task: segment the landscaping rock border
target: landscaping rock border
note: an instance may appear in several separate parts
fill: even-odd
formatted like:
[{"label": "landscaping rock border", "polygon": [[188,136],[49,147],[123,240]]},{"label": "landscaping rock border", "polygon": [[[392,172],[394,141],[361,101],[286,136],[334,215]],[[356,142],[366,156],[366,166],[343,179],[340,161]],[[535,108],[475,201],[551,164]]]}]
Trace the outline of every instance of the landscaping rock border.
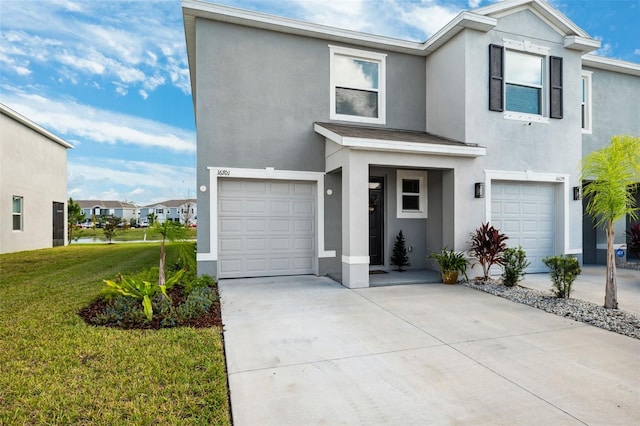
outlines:
[{"label": "landscaping rock border", "polygon": [[635,314],[627,311],[607,309],[602,306],[589,302],[574,298],[564,299],[555,297],[551,292],[545,292],[520,286],[507,287],[494,280],[490,282],[472,281],[462,284],[468,287],[482,291],[519,303],[534,307],[556,315],[565,317],[640,340],[640,315]]}]

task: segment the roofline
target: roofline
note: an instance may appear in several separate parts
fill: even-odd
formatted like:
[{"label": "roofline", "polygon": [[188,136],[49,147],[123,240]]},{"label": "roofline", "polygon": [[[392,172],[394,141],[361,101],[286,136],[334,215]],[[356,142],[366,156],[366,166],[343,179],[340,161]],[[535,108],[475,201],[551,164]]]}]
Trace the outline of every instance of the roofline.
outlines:
[{"label": "roofline", "polygon": [[395,140],[388,140],[369,138],[342,136],[335,132],[322,126],[322,124],[314,123],[314,131],[337,144],[351,149],[377,151],[394,152],[404,152],[420,154],[443,155],[465,157],[478,157],[486,155],[486,148],[480,146],[461,143],[457,145],[415,142]]},{"label": "roofline", "polygon": [[589,67],[637,76],[640,76],[640,64],[596,55],[594,54],[586,54],[582,56],[582,65]]},{"label": "roofline", "polygon": [[69,143],[35,123],[17,112],[10,108],[4,104],[0,103],[0,112],[38,133],[52,141],[68,149],[73,149],[74,147]]}]

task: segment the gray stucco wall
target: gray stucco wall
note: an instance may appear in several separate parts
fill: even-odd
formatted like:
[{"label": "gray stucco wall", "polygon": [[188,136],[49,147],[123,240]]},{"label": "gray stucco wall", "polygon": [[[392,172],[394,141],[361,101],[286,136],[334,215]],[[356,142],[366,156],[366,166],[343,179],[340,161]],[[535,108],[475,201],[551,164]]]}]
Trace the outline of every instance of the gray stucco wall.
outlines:
[{"label": "gray stucco wall", "polygon": [[[455,211],[455,216],[449,224],[446,213],[443,217],[444,240],[453,234],[453,241],[443,241],[451,248],[460,249],[466,246],[470,233],[491,214],[486,211],[484,201],[473,198],[473,182],[485,182],[487,171],[520,172],[531,171],[538,174],[569,175],[569,186],[579,185],[579,163],[581,156],[580,92],[581,88],[581,57],[579,52],[564,49],[564,37],[527,10],[499,18],[496,29],[485,33],[465,29],[433,54],[427,57],[427,131],[437,134],[486,147],[488,155],[467,161],[464,166],[443,174],[443,184],[449,189],[444,193],[443,203],[450,203],[448,212]],[[504,45],[504,39],[535,44],[549,49],[549,55],[563,57],[563,119],[549,119],[547,124],[506,119],[504,113],[488,110],[488,45],[493,44]],[[566,246],[571,251],[580,251],[582,233],[581,226],[582,208],[580,202],[570,202],[568,206],[568,242],[557,244],[556,252],[563,253]],[[548,85],[543,90],[543,115],[548,116]],[[565,200],[560,198],[555,201],[562,206]],[[545,62],[545,75],[549,66]]]},{"label": "gray stucco wall", "polygon": [[[308,38],[230,24],[198,19],[196,33],[197,86],[196,109],[198,146],[197,159],[197,186],[207,186],[207,191],[198,193],[198,252],[205,253],[210,251],[209,238],[209,166],[265,169],[269,167],[284,170],[324,171],[324,139],[312,130],[315,121],[328,121],[330,112],[329,61],[329,44],[371,50],[325,40]],[[425,110],[424,58],[405,54],[389,53],[386,60],[387,78],[387,118],[385,127],[419,130],[424,130]],[[215,271],[215,261],[207,267]]]}]

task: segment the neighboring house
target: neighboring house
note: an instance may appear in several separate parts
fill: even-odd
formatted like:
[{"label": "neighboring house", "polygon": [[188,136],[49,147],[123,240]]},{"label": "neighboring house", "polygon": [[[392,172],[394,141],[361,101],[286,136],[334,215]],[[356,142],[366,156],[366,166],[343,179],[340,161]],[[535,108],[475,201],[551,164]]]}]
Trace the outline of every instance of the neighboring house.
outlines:
[{"label": "neighboring house", "polygon": [[390,259],[396,234],[403,230],[412,269],[434,268],[425,256],[444,247],[466,251],[471,232],[488,220],[510,236],[509,245],[523,245],[531,262],[529,272],[547,271],[540,259],[553,254],[583,254],[582,203],[573,191],[580,188],[579,167],[582,155],[608,143],[612,133],[640,133],[637,100],[640,94],[640,65],[589,55],[601,45],[546,2],[539,0],[509,0],[459,15],[424,43],[398,40],[191,0],[182,3],[197,128],[197,176],[199,191],[198,271],[222,278],[298,274],[333,275],[350,288],[369,286],[369,269],[393,269]]},{"label": "neighboring house", "polygon": [[153,213],[155,216],[155,220],[161,223],[168,221],[180,222],[182,224],[197,224],[197,199],[181,199],[179,200],[169,200],[145,206],[140,209],[141,218],[148,218],[149,214]]},{"label": "neighboring house", "polygon": [[95,200],[73,200],[81,207],[83,213],[84,213],[87,221],[97,220],[101,217],[117,217],[130,223],[138,220],[139,208],[135,203],[128,202]]},{"label": "neighboring house", "polygon": [[72,145],[4,105],[0,103],[0,253],[5,253],[67,245],[66,219],[67,215],[67,149],[73,148]]}]

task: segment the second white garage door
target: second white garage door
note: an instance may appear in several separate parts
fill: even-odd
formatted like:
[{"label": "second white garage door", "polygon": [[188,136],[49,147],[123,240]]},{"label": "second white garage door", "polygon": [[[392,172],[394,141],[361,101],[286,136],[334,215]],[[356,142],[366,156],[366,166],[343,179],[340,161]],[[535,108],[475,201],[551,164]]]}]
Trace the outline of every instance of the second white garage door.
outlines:
[{"label": "second white garage door", "polygon": [[491,223],[510,238],[507,242],[508,247],[517,247],[521,245],[526,252],[527,256],[532,265],[525,272],[545,272],[549,269],[543,264],[541,259],[548,256],[553,256],[555,252],[555,185],[546,183],[500,182],[493,182],[491,189],[492,218]]},{"label": "second white garage door", "polygon": [[219,179],[218,194],[218,277],[223,278],[310,274],[314,273],[315,245],[315,200],[313,183],[270,180],[240,179]]}]

